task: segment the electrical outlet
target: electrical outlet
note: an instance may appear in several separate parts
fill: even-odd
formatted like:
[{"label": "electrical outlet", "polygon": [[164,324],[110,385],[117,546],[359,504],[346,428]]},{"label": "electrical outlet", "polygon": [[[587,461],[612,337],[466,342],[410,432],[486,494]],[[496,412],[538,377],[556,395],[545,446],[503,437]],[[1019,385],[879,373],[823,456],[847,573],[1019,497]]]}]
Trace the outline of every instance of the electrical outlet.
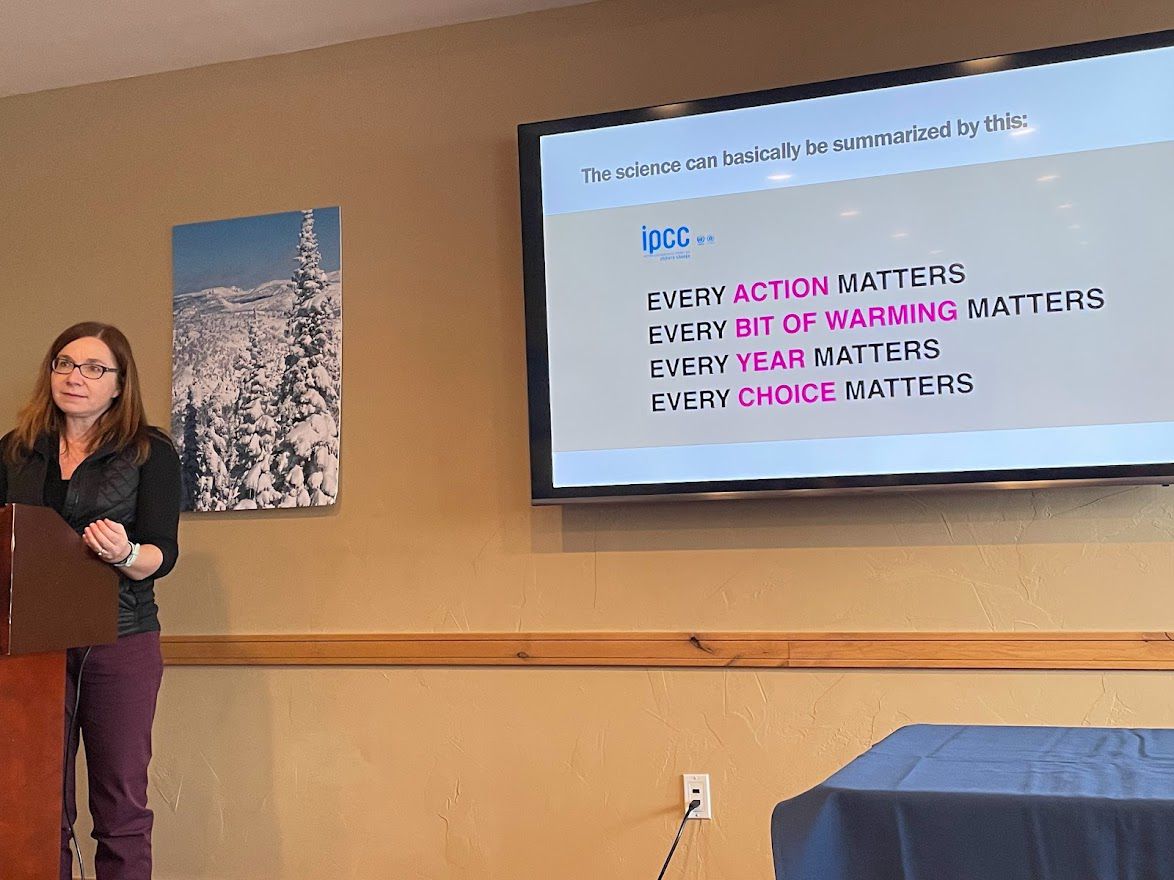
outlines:
[{"label": "electrical outlet", "polygon": [[684,798],[686,809],[690,802],[696,799],[700,801],[700,806],[690,814],[690,819],[712,819],[712,807],[710,791],[710,782],[708,774],[684,774]]}]

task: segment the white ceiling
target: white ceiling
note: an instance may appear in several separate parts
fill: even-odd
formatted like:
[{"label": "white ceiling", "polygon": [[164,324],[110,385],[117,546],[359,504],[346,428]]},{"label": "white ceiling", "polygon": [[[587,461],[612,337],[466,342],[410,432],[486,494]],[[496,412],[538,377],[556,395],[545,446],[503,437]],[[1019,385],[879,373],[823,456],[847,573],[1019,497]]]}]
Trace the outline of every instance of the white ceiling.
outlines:
[{"label": "white ceiling", "polygon": [[579,4],[587,0],[0,0],[0,97],[306,49],[413,30]]}]

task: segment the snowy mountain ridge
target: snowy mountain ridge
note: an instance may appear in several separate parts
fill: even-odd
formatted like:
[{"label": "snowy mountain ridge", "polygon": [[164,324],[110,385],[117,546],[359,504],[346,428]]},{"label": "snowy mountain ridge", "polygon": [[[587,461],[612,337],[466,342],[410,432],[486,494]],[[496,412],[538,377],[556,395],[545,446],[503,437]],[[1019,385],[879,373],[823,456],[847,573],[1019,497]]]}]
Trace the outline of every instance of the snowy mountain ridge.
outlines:
[{"label": "snowy mountain ridge", "polygon": [[[288,309],[294,295],[295,285],[291,279],[273,279],[251,288],[217,286],[176,294],[173,299],[173,311],[177,315],[186,309],[193,309],[201,313],[249,311],[253,310],[283,312]],[[341,282],[341,269],[326,274],[331,288],[337,288]]]}]

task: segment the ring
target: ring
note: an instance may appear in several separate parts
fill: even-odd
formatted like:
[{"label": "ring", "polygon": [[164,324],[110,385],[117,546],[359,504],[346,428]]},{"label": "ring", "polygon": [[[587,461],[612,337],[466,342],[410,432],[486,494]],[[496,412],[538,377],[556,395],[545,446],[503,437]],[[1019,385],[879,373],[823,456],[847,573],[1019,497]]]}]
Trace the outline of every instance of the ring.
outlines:
[{"label": "ring", "polygon": [[97,553],[100,557],[104,557],[107,555],[105,550],[98,550]]}]

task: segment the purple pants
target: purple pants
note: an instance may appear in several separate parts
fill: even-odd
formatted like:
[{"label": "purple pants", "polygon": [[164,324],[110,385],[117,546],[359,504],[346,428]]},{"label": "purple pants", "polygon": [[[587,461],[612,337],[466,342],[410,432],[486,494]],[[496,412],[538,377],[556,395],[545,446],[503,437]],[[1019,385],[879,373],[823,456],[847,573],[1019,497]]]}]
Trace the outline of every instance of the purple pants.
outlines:
[{"label": "purple pants", "polygon": [[[149,880],[152,870],[151,839],[153,812],[147,808],[148,765],[152,755],[151,732],[162,671],[159,632],[123,636],[115,644],[93,646],[82,673],[77,729],[85,743],[89,788],[89,803],[97,846],[94,869],[98,880]],[[76,820],[75,771],[79,735],[75,732],[66,754],[60,879],[70,880],[73,862],[66,822]],[[71,649],[67,657],[66,708],[67,732],[77,692],[77,676],[85,649]]]}]

